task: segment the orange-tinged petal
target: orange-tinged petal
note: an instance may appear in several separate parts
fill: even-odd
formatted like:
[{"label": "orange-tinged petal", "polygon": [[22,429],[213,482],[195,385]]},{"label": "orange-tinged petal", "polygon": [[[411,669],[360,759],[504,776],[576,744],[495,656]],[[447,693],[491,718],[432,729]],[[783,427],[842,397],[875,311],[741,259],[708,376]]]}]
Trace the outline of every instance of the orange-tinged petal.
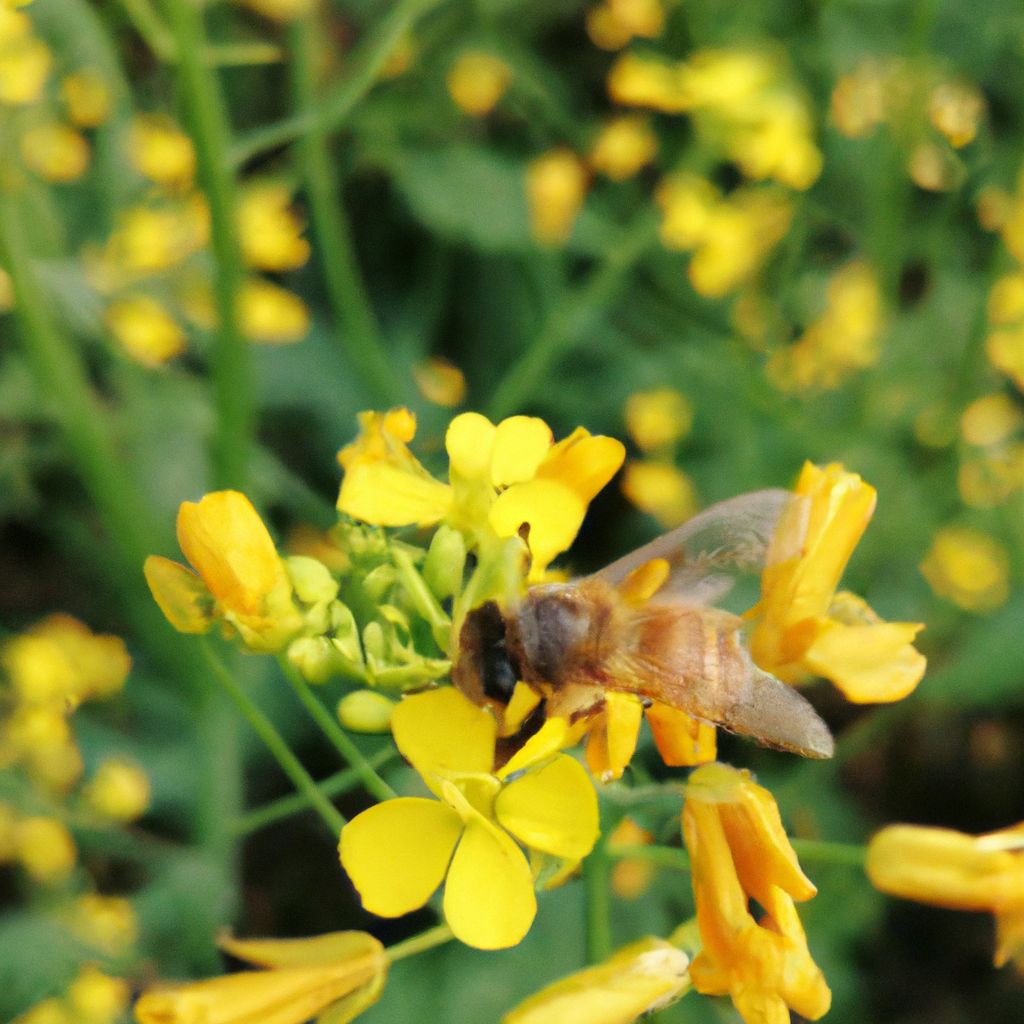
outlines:
[{"label": "orange-tinged petal", "polygon": [[198,634],[207,632],[213,624],[213,599],[207,587],[199,577],[181,564],[160,556],[149,556],[144,563],[144,574],[152,596],[172,626],[181,633]]},{"label": "orange-tinged petal", "polygon": [[596,794],[584,768],[573,758],[567,755],[559,755],[542,767],[526,772],[503,787],[495,801],[494,810],[497,821],[526,846],[570,860],[579,860],[589,854],[599,834],[598,806]]},{"label": "orange-tinged petal", "polygon": [[525,856],[508,835],[479,815],[474,815],[468,822],[449,869],[444,896],[444,916],[459,941],[481,949],[499,949],[516,945],[528,932],[536,913],[536,902],[531,871]]},{"label": "orange-tinged petal", "polygon": [[547,424],[539,418],[523,416],[513,416],[502,421],[497,425],[490,469],[491,482],[497,489],[532,479],[553,444],[553,437]]},{"label": "orange-tinged petal", "polygon": [[632,604],[641,604],[647,601],[664,585],[670,574],[670,564],[665,558],[654,558],[642,564],[627,575],[617,588],[625,601]]},{"label": "orange-tinged petal", "polygon": [[692,717],[684,712],[663,703],[655,702],[647,709],[645,714],[658,750],[665,764],[672,767],[693,766],[715,761],[717,746],[715,726]]},{"label": "orange-tinged petal", "polygon": [[497,729],[494,717],[484,708],[477,707],[453,687],[443,687],[405,697],[394,709],[390,723],[397,747],[430,786],[435,787],[437,778],[453,773],[488,773],[492,770]]},{"label": "orange-tinged petal", "polygon": [[585,503],[589,503],[611,479],[621,466],[625,456],[625,446],[617,439],[605,436],[592,436],[583,428],[578,428],[570,436],[554,446],[538,468],[536,476],[540,478],[558,480],[574,491]]},{"label": "orange-tinged petal", "polygon": [[632,694],[608,691],[605,696],[605,710],[599,717],[590,735],[586,751],[588,764],[593,774],[602,781],[609,781],[621,777],[635,750],[643,714],[643,706],[639,698]]},{"label": "orange-tinged petal", "polygon": [[471,412],[456,416],[451,422],[447,430],[445,442],[450,464],[451,475],[471,480],[485,479],[489,473],[497,429],[491,421],[481,414]]},{"label": "orange-tinged petal", "polygon": [[339,850],[342,864],[360,895],[364,907],[372,913],[385,917],[396,917],[423,906],[444,879],[463,828],[462,820],[455,810],[434,800],[418,798],[398,798],[378,804],[355,817],[342,830]]},{"label": "orange-tinged petal", "polygon": [[428,475],[382,461],[358,462],[347,470],[342,482],[337,503],[339,511],[365,522],[380,526],[429,525],[441,521],[451,504],[451,490],[449,486],[434,479]]}]

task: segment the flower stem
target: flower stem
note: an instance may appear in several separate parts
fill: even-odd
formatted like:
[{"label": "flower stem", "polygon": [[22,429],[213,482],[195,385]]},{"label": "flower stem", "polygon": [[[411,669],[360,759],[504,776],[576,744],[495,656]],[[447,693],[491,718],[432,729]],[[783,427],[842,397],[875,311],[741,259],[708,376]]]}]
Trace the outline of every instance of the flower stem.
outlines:
[{"label": "flower stem", "polygon": [[[235,821],[232,830],[235,835],[248,835],[288,817],[306,810],[310,807],[310,800],[304,792],[298,792],[270,802],[243,815]],[[338,796],[354,788],[362,782],[358,770],[348,767],[317,783],[318,789],[326,796]],[[396,758],[397,752],[392,748],[386,748],[367,758],[367,763],[374,769],[380,768]]]},{"label": "flower stem", "polygon": [[310,715],[347,763],[351,766],[368,792],[379,800],[393,799],[397,794],[380,776],[341,726],[333,717],[300,674],[282,657],[279,661],[286,679]]},{"label": "flower stem", "polygon": [[453,935],[447,923],[443,923],[391,946],[385,951],[391,963],[416,955],[443,944],[453,939]]},{"label": "flower stem", "polygon": [[211,448],[214,484],[219,487],[244,487],[248,473],[255,419],[250,353],[241,326],[237,299],[245,273],[237,238],[235,180],[227,158],[230,134],[227,113],[216,75],[204,58],[207,46],[202,6],[186,0],[165,0],[165,11],[176,44],[178,77],[183,94],[189,126],[196,148],[199,178],[209,203],[214,267],[214,286],[218,323],[210,354],[210,367],[218,420]]},{"label": "flower stem", "polygon": [[429,623],[435,641],[442,653],[447,654],[449,644],[452,622],[430,590],[408,554],[397,545],[391,545],[392,558],[402,583],[410,600],[418,613]]},{"label": "flower stem", "polygon": [[583,862],[583,875],[585,894],[586,955],[589,963],[594,964],[605,960],[612,951],[610,892],[611,865],[604,841],[600,839],[592,852]]},{"label": "flower stem", "polygon": [[336,837],[347,820],[331,803],[299,761],[277,729],[255,704],[205,640],[202,647],[206,664],[218,682],[259,737],[299,792],[305,796],[311,806],[318,812],[332,834]]},{"label": "flower stem", "polygon": [[308,194],[311,215],[334,321],[335,335],[374,401],[387,405],[398,401],[400,390],[394,367],[388,357],[380,330],[358,263],[349,225],[340,201],[340,189],[327,144],[327,128],[315,114],[319,103],[315,68],[317,40],[322,36],[317,16],[315,12],[296,22],[289,35],[293,56],[290,66],[293,102],[300,114],[311,116],[310,125],[300,138],[297,150],[297,163]]},{"label": "flower stem", "polygon": [[489,415],[496,421],[522,408],[536,392],[551,370],[556,360],[577,342],[594,320],[615,298],[629,273],[649,249],[657,236],[657,221],[650,213],[644,213],[633,223],[618,244],[609,246],[601,264],[586,281],[571,292],[550,314],[531,344],[504,376],[493,395],[489,407]]}]

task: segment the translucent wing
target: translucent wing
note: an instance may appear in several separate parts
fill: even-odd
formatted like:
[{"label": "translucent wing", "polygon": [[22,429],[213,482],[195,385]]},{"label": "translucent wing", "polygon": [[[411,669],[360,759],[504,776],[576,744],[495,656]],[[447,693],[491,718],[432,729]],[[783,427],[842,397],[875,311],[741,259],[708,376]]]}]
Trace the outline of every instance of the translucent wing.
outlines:
[{"label": "translucent wing", "polygon": [[794,499],[793,493],[780,489],[767,489],[746,494],[715,504],[682,525],[617,560],[593,575],[615,587],[635,569],[649,560],[659,558],[667,560],[670,567],[670,578],[658,593],[675,595],[692,604],[706,606],[715,603],[727,594],[739,574],[759,572],[764,567],[768,548],[780,518]]}]

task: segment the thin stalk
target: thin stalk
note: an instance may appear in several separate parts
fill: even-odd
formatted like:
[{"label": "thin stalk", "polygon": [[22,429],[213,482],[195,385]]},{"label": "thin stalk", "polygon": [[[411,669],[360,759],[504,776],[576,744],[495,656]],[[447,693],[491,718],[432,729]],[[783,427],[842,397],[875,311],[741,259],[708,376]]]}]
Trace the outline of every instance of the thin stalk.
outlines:
[{"label": "thin stalk", "polygon": [[255,422],[251,358],[240,324],[238,296],[246,275],[237,239],[235,179],[228,162],[230,135],[227,113],[216,75],[203,58],[207,45],[202,7],[187,0],[164,0],[167,17],[176,42],[178,77],[185,103],[189,126],[196,148],[199,179],[209,203],[214,267],[214,286],[218,323],[210,354],[210,369],[218,419],[211,447],[214,484],[219,487],[244,487],[248,473]]},{"label": "thin stalk", "polygon": [[306,797],[310,805],[318,812],[333,836],[337,836],[346,823],[346,819],[331,803],[299,761],[277,729],[255,704],[205,640],[202,647],[205,660],[215,679],[230,698],[299,792]]},{"label": "thin stalk", "polygon": [[605,960],[612,951],[611,910],[610,887],[611,864],[604,841],[599,839],[593,851],[583,862],[583,875],[585,894],[585,918],[586,952],[588,962],[594,964]]},{"label": "thin stalk", "polygon": [[489,413],[493,419],[500,419],[522,408],[536,393],[550,373],[556,360],[581,338],[592,322],[618,295],[627,276],[649,249],[657,237],[657,220],[646,212],[639,217],[617,244],[609,247],[600,266],[592,272],[588,279],[571,292],[550,314],[531,344],[504,376],[490,400]]},{"label": "thin stalk", "polygon": [[401,39],[422,15],[439,4],[442,0],[397,0],[348,57],[346,75],[333,89],[321,96],[316,108],[302,111],[280,123],[256,130],[236,143],[230,154],[231,166],[238,167],[261,154],[291,143],[302,137],[312,128],[328,131],[335,130],[376,82],[383,66]]},{"label": "thin stalk", "polygon": [[410,600],[418,613],[430,624],[433,638],[442,652],[447,652],[452,622],[428,587],[408,553],[396,545],[392,545],[392,558],[402,583]]},{"label": "thin stalk", "polygon": [[[388,405],[399,401],[400,389],[394,368],[388,357],[382,335],[359,266],[349,224],[342,206],[339,185],[327,144],[327,127],[316,117],[299,140],[296,153],[299,172],[305,183],[309,201],[313,230],[318,247],[334,323],[334,334],[374,401]],[[289,32],[293,57],[290,65],[293,106],[303,114],[314,114],[319,105],[316,71],[317,40],[322,36],[315,12],[298,21]]]},{"label": "thin stalk", "polygon": [[308,682],[282,657],[279,661],[286,679],[307,711],[342,757],[355,771],[368,792],[381,801],[394,798],[397,794],[380,776],[348,735],[311,689]]},{"label": "thin stalk", "polygon": [[450,928],[445,922],[391,946],[385,950],[390,962],[393,963],[436,947],[450,941],[454,938]]},{"label": "thin stalk", "polygon": [[133,27],[153,53],[159,60],[166,63],[176,59],[176,47],[174,38],[149,0],[121,0],[121,5]]},{"label": "thin stalk", "polygon": [[[309,809],[310,803],[306,794],[300,792],[280,798],[248,812],[235,821],[231,831],[237,836],[248,835],[284,819]],[[334,797],[349,791],[362,783],[359,773],[353,768],[349,767],[338,772],[317,784],[318,788],[325,796]],[[367,763],[376,770],[398,757],[394,748],[386,748],[367,758]]]}]

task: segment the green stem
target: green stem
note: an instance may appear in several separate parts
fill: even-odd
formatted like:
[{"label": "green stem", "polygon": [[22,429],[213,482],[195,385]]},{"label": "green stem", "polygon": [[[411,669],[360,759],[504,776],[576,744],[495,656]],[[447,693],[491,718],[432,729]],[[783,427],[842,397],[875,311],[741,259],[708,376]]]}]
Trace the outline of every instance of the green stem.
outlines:
[{"label": "green stem", "polygon": [[[235,836],[247,835],[307,809],[311,806],[307,794],[299,792],[277,799],[247,813],[236,820],[232,829]],[[337,796],[349,791],[363,782],[357,769],[349,767],[338,772],[317,784],[320,791],[327,797]],[[375,771],[396,758],[397,752],[391,747],[382,750],[367,758],[367,762]]]},{"label": "green stem", "polygon": [[612,946],[610,882],[611,864],[604,841],[599,839],[593,851],[583,862],[583,875],[585,894],[586,953],[588,962],[592,964],[602,962],[611,954]]},{"label": "green stem", "polygon": [[402,583],[410,600],[418,613],[430,624],[434,639],[442,653],[448,651],[452,622],[430,590],[407,552],[401,549],[397,544],[391,545],[392,558]]},{"label": "green stem", "polygon": [[609,247],[601,265],[550,314],[531,344],[504,376],[491,399],[489,413],[493,419],[500,419],[522,408],[535,394],[552,369],[557,359],[582,337],[595,318],[615,299],[629,273],[650,248],[657,236],[657,219],[646,212],[638,218],[621,240]]},{"label": "green stem", "polygon": [[263,153],[291,143],[305,135],[312,128],[329,131],[337,128],[376,82],[382,68],[400,40],[423,14],[439,4],[440,0],[397,0],[373,29],[347,58],[347,75],[333,90],[322,96],[315,109],[305,110],[279,123],[255,131],[238,142],[229,154],[232,165],[236,167]]},{"label": "green stem", "polygon": [[[394,367],[388,357],[379,326],[358,263],[349,225],[340,200],[340,190],[333,162],[328,149],[327,130],[322,121],[314,116],[309,129],[302,135],[297,148],[297,162],[308,193],[313,230],[316,238],[334,321],[335,336],[375,402],[389,405],[399,401],[400,389]],[[314,115],[319,105],[316,74],[317,41],[322,35],[316,13],[299,20],[292,28],[289,36],[293,53],[291,68],[293,104],[301,114]]]},{"label": "green stem", "polygon": [[237,297],[246,275],[237,238],[235,179],[228,162],[229,128],[226,109],[216,75],[203,58],[207,46],[202,7],[189,0],[165,0],[167,15],[176,43],[178,77],[184,98],[189,125],[196,148],[199,179],[209,202],[214,269],[214,290],[219,323],[210,351],[210,367],[218,419],[211,449],[214,482],[217,487],[244,487],[248,472],[255,421],[251,358],[241,327]]},{"label": "green stem", "polygon": [[279,661],[286,679],[310,715],[346,762],[351,766],[368,792],[381,801],[394,798],[397,794],[380,776],[341,726],[312,691],[309,685],[283,656]]},{"label": "green stem", "polygon": [[176,47],[174,37],[163,22],[149,0],[121,0],[122,6],[129,20],[136,31],[157,58],[163,62],[172,62],[176,57]]},{"label": "green stem", "polygon": [[230,698],[300,793],[304,795],[310,804],[321,816],[333,836],[337,836],[346,823],[346,819],[331,803],[299,761],[277,729],[255,704],[205,640],[202,647],[206,663],[219,684]]},{"label": "green stem", "polygon": [[436,947],[452,940],[454,936],[446,922],[434,927],[391,946],[386,949],[386,953],[390,962],[393,963]]}]

